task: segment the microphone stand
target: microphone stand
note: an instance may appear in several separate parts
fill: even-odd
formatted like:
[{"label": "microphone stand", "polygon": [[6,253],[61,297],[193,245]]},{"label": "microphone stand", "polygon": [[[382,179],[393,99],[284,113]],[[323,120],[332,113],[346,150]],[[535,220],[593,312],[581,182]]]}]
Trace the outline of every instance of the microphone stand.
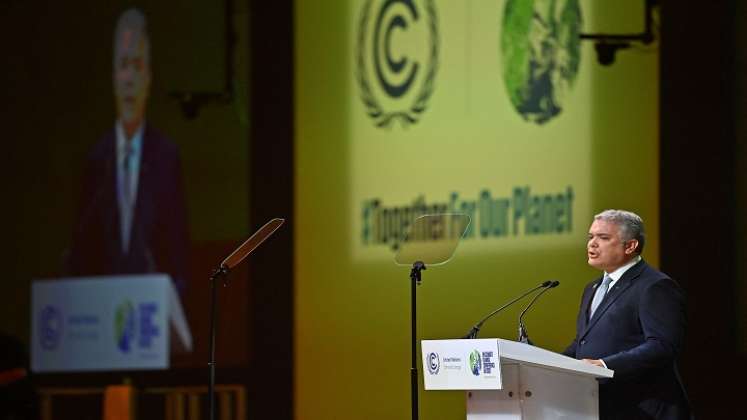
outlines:
[{"label": "microphone stand", "polygon": [[549,286],[553,283],[550,281],[546,281],[541,284],[535,287],[490,313],[473,326],[469,332],[469,333],[464,336],[463,339],[473,339],[477,338],[477,336],[484,322],[485,322],[490,318],[501,311],[530,294],[541,288],[545,288]]},{"label": "microphone stand", "polygon": [[216,296],[217,292],[216,283],[218,279],[222,278],[225,287],[228,282],[228,274],[229,270],[225,265],[221,264],[219,268],[215,269],[210,278],[210,289],[211,295],[210,306],[210,331],[209,354],[209,380],[208,393],[209,419],[214,420],[215,412],[215,369],[216,365],[215,360],[216,321]]},{"label": "microphone stand", "polygon": [[421,271],[426,269],[425,264],[421,261],[416,261],[413,265],[410,273],[411,285],[411,370],[410,368],[411,376],[411,416],[412,420],[417,420],[419,416],[418,403],[418,382],[417,365],[416,328],[417,324],[416,319],[417,312],[416,307],[416,286],[421,285]]}]

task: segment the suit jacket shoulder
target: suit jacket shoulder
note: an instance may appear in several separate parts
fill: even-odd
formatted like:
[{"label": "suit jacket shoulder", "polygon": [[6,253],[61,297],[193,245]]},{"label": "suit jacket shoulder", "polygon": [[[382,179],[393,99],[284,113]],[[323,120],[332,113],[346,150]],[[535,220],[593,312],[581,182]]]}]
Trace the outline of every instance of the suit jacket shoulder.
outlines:
[{"label": "suit jacket shoulder", "polygon": [[147,155],[152,156],[161,161],[179,158],[179,152],[178,148],[174,142],[151,125],[146,123],[143,134],[143,155]]}]

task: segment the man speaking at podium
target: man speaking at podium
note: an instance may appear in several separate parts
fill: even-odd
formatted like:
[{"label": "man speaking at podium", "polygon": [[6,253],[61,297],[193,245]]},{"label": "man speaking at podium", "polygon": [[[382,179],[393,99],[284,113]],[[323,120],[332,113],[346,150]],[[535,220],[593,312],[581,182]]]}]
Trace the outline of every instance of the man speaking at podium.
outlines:
[{"label": "man speaking at podium", "polygon": [[686,319],[685,298],[682,290],[674,280],[649,266],[641,257],[645,238],[642,219],[634,213],[621,210],[607,210],[596,215],[588,233],[587,254],[589,265],[603,271],[603,275],[586,286],[582,296],[575,339],[563,354],[614,370],[614,378],[600,380],[600,419],[690,419],[689,405],[676,365],[684,339]]},{"label": "man speaking at podium", "polygon": [[181,164],[177,147],[145,120],[145,112],[151,83],[150,48],[145,16],[137,9],[129,9],[119,17],[114,36],[113,79],[117,117],[114,128],[97,143],[89,155],[84,176],[78,216],[69,259],[70,275],[134,274],[158,272],[169,274],[179,290],[183,292],[185,287],[188,244],[187,218]]}]

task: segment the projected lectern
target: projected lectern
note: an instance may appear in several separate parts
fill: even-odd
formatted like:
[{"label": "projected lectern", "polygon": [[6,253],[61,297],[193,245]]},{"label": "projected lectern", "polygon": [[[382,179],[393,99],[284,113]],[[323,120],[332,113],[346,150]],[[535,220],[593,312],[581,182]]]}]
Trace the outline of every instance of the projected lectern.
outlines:
[{"label": "projected lectern", "polygon": [[178,295],[169,276],[165,274],[147,274],[143,275],[118,275],[33,281],[32,288],[31,368],[35,372],[73,372],[80,371],[169,369],[170,357],[173,352],[188,352],[192,350],[192,336]]}]

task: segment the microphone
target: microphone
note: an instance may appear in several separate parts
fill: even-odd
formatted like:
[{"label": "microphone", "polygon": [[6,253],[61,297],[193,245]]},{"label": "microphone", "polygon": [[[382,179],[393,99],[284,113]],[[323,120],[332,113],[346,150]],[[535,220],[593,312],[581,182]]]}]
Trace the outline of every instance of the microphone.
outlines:
[{"label": "microphone", "polygon": [[484,322],[485,322],[490,318],[501,311],[530,294],[541,288],[548,288],[553,282],[548,280],[535,287],[531,289],[497,309],[490,313],[482,319],[472,327],[468,334],[463,337],[465,339],[472,339],[476,338]]},{"label": "microphone", "polygon": [[528,310],[529,310],[542,294],[555,287],[559,286],[559,281],[553,281],[536,295],[525,308],[521,313],[519,319],[519,336],[517,341],[527,344],[534,345],[529,339],[523,320],[523,318]]}]

